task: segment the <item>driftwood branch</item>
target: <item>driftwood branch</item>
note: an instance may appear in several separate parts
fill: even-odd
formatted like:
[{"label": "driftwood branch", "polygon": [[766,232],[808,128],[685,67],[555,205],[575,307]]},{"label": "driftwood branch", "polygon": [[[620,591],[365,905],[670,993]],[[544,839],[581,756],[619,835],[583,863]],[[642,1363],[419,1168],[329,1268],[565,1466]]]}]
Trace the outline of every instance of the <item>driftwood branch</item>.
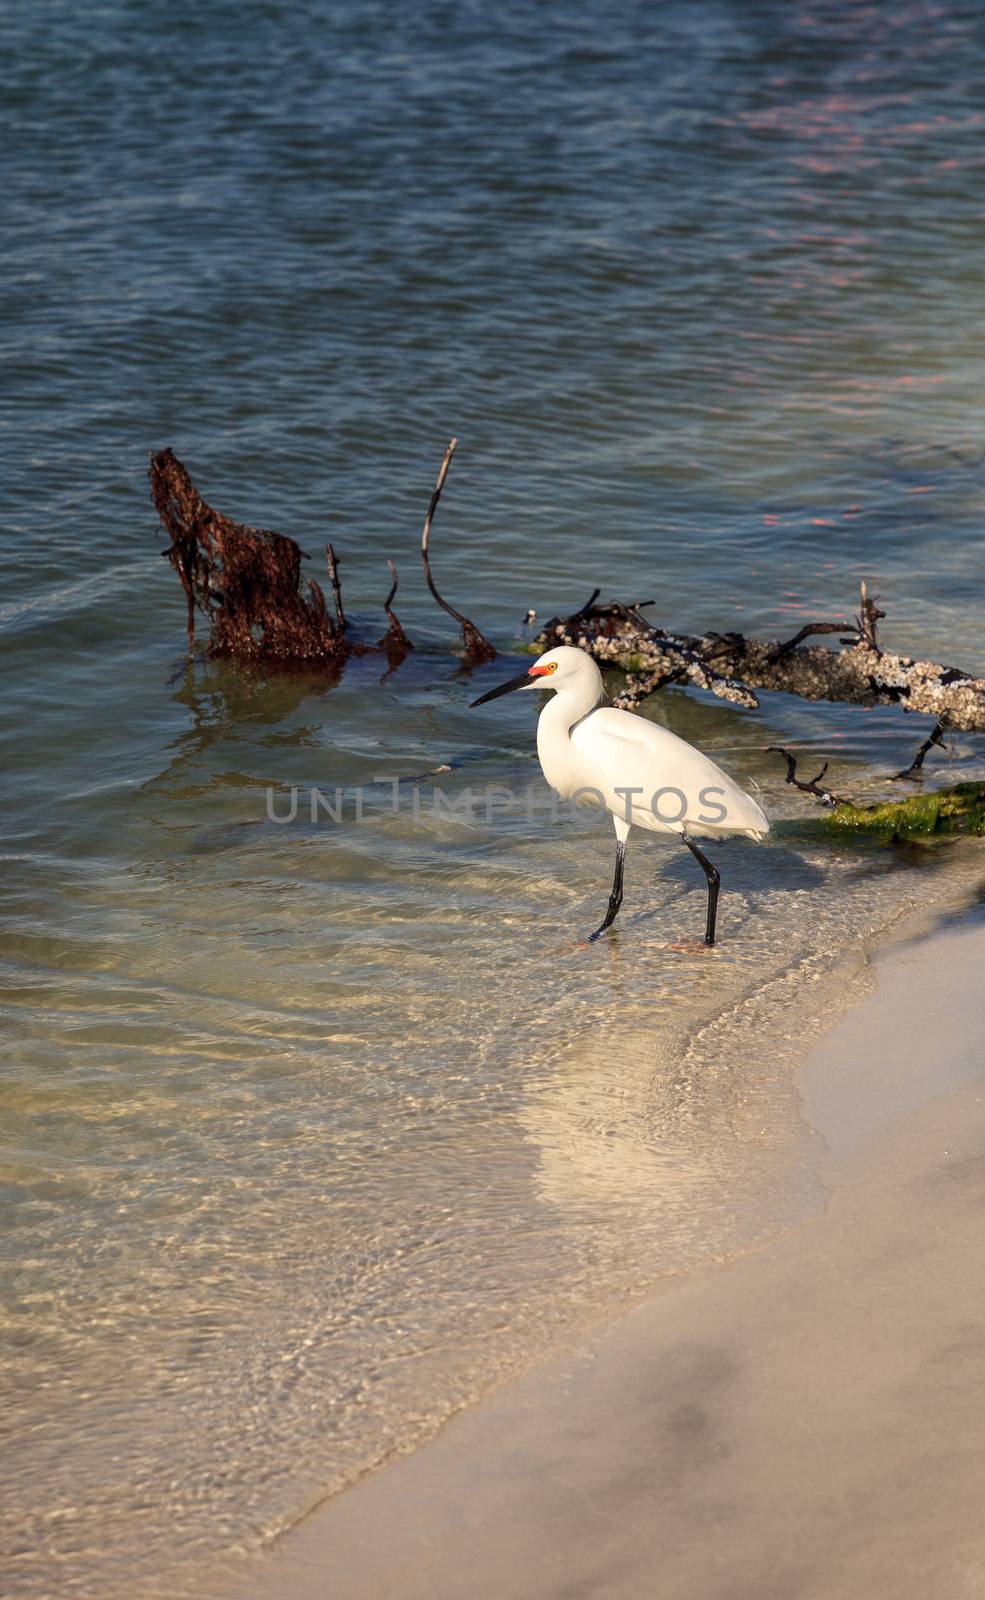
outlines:
[{"label": "driftwood branch", "polygon": [[934,745],[946,748],[942,735],[945,730],[944,725],[939,721],[929,735],[919,746],[909,766],[893,775],[894,780],[906,780],[921,781],[923,776],[923,765],[926,756]]},{"label": "driftwood branch", "polygon": [[804,792],[810,793],[816,796],[826,805],[831,807],[851,803],[835,795],[830,789],[820,787],[820,781],[828,770],[829,763],[825,762],[815,778],[810,780],[804,781],[797,778],[797,758],[792,755],[783,747],[769,746],[766,752],[779,754],[786,763],[787,768],[785,782]]},{"label": "driftwood branch", "polygon": [[452,457],[457,445],[457,438],[453,437],[445,452],[423,526],[421,542],[421,551],[425,577],[429,590],[436,602],[459,623],[462,629],[465,658],[467,664],[474,665],[494,659],[497,653],[495,649],[472,622],[443,598],[437,588],[432,575],[430,563],[430,534],[432,522],[447,476]]},{"label": "driftwood branch", "polygon": [[756,690],[787,692],[811,700],[826,700],[863,705],[890,704],[934,718],[939,733],[949,728],[985,733],[985,680],[961,669],[886,651],[878,642],[876,624],[885,614],[863,588],[855,635],[843,640],[841,650],[801,642],[812,633],[843,631],[844,622],[814,623],[784,643],[752,639],[738,633],[690,635],[667,632],[643,618],[640,607],[593,601],[569,617],[551,619],[537,639],[536,648],[543,650],[559,644],[575,644],[589,651],[600,663],[620,667],[627,675],[615,704],[632,709],[657,688],[669,683],[694,684],[730,701],[753,708],[758,705]]}]

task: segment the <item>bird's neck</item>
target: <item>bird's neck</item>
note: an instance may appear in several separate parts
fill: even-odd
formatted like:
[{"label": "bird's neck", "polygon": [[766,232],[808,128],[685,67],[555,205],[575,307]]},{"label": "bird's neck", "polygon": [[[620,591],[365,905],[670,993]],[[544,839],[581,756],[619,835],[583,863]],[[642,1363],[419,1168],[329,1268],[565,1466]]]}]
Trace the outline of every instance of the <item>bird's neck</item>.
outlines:
[{"label": "bird's neck", "polygon": [[569,690],[556,692],[540,713],[537,731],[538,757],[547,782],[562,796],[571,796],[583,782],[570,731],[598,704],[598,696],[590,690],[581,692]]},{"label": "bird's neck", "polygon": [[584,688],[566,688],[557,690],[541,712],[538,724],[538,738],[542,729],[545,735],[556,737],[568,737],[573,726],[600,703],[601,695],[588,686]]}]

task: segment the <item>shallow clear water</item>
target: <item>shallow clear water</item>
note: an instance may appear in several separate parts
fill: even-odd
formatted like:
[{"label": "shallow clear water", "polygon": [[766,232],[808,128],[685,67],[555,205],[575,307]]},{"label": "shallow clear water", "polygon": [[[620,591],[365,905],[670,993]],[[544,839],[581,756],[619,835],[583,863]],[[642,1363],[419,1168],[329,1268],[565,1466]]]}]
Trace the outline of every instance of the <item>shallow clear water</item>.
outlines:
[{"label": "shallow clear water", "polygon": [[[687,854],[648,839],[633,844],[618,935],[589,953],[571,947],[598,920],[609,887],[611,832],[591,813],[552,821],[534,759],[532,699],[466,709],[509,665],[462,675],[450,621],[428,602],[415,561],[420,522],[447,437],[461,441],[433,534],[440,582],[508,653],[528,605],[545,615],[581,602],[593,586],[648,600],[667,625],[788,634],[807,617],[851,614],[863,574],[884,599],[886,641],[982,671],[984,366],[973,333],[980,270],[983,17],[975,4],[832,4],[673,5],[563,6],[47,6],[8,17],[3,135],[4,583],[0,609],[4,858],[0,936],[9,1047],[0,1099],[7,1292],[0,1335],[7,1403],[0,1466],[10,1593],[157,1594],[227,1547],[261,1539],[578,1324],[662,1277],[748,1247],[818,1204],[816,1155],[780,1044],[811,980],[828,997],[832,962],[903,909],[969,892],[981,872],[975,848],[901,857],[826,843],[761,747],[781,741],[832,759],[840,786],[874,794],[928,729],[900,715],[766,698],[758,715],[675,690],[648,711],[761,787],[782,825],[767,847],[722,846],[723,946],[710,962],[668,948],[701,928],[704,889]],[[227,512],[341,551],[347,604],[366,640],[382,633],[387,556],[399,563],[399,614],[418,648],[396,674],[366,653],[337,680],[263,677],[183,657],[184,609],[146,491],[146,452],[169,443]],[[532,786],[532,809],[435,811],[434,787]],[[306,814],[310,786],[342,792],[340,820]],[[283,815],[291,785],[303,794],[293,822],[269,820],[268,789]],[[420,781],[393,811],[381,775]],[[952,767],[980,771],[973,740],[956,739]]]}]

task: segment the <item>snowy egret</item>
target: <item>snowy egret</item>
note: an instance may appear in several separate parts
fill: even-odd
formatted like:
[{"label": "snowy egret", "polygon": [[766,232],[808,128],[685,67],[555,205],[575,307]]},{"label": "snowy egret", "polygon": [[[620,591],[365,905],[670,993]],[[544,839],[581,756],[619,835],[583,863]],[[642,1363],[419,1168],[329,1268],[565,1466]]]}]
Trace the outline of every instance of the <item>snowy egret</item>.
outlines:
[{"label": "snowy egret", "polygon": [[614,881],[605,917],[588,942],[596,941],[612,924],[622,904],[626,842],[632,825],[680,837],[704,870],[708,890],[705,946],[714,945],[720,875],[694,841],[694,836],[720,838],[737,834],[759,840],[769,831],[769,821],[757,802],[706,756],[669,731],[630,712],[600,705],[605,696],[601,674],[595,660],[581,649],[562,645],[541,655],[528,669],[471,702],[475,707],[514,690],[548,688],[556,692],[540,712],[537,735],[538,756],[547,782],[564,798],[594,800],[612,815],[617,841]]}]

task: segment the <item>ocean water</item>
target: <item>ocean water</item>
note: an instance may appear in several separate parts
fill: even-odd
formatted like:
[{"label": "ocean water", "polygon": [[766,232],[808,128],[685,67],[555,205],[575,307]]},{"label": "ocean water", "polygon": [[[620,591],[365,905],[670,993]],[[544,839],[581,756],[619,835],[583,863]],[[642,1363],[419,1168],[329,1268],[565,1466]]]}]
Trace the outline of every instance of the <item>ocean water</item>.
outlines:
[{"label": "ocean water", "polygon": [[[877,794],[929,729],[914,718],[765,696],[757,714],[674,689],[646,709],[760,788],[780,824],[767,846],[723,845],[722,945],[710,960],[670,948],[702,927],[704,883],[684,850],[634,839],[617,933],[587,953],[574,948],[605,908],[612,830],[592,813],[553,818],[533,755],[533,695],[469,712],[475,694],[511,673],[525,613],[573,609],[597,583],[673,627],[792,634],[806,618],[851,616],[862,576],[883,599],[886,643],[984,672],[985,360],[974,332],[981,287],[984,14],[971,0],[914,3],[468,4],[49,4],[7,13],[2,130],[3,721],[0,725],[4,851],[0,936],[6,1038],[0,1109],[4,1297],[0,1325],[4,1593],[31,1597],[177,1594],[229,1551],[255,1547],[558,1340],[658,1281],[751,1247],[820,1204],[817,1143],[803,1122],[790,1062],[815,1000],[831,1007],[866,939],[908,911],[975,893],[983,859],[973,843],[927,853],[832,845],[762,747],[780,741],[807,753],[850,793]],[[335,676],[268,676],[184,654],[184,605],[147,492],[147,453],[173,445],[210,501],[236,517],[296,535],[320,578],[328,538],[340,553],[347,606],[363,642],[383,633],[388,557],[402,578],[396,608],[417,649],[396,673],[369,650]],[[438,582],[502,649],[504,660],[464,673],[454,626],[427,598],[415,548],[435,473],[451,433],[461,440],[433,533]],[[958,735],[928,781],[981,771],[981,747]],[[532,797],[510,810],[485,801],[495,784]],[[309,814],[313,786],[337,811]]]}]

